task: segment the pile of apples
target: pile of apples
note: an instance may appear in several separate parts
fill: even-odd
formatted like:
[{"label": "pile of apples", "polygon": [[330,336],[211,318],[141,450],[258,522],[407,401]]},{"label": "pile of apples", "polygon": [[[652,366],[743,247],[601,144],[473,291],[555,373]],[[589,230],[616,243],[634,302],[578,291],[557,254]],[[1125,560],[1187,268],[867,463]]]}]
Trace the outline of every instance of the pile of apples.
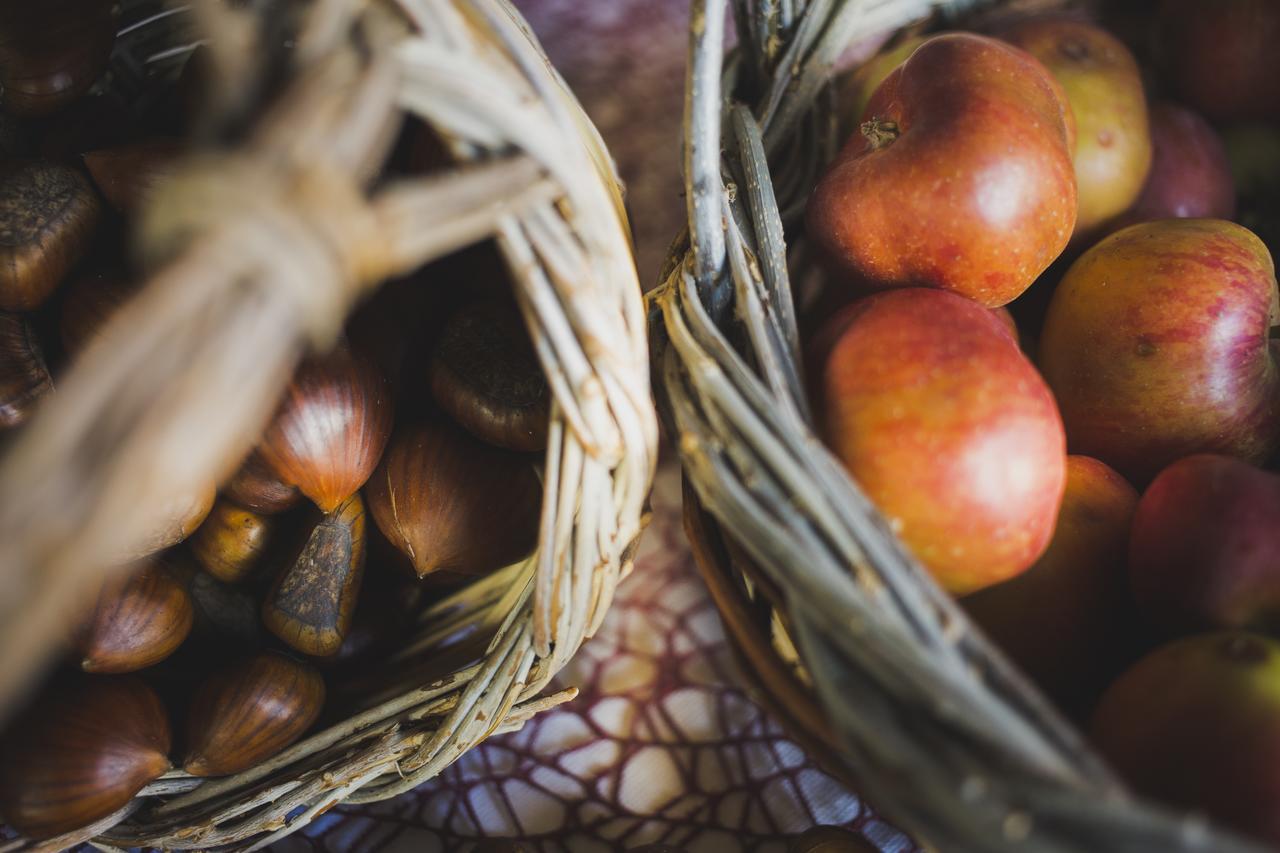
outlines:
[{"label": "pile of apples", "polygon": [[989,18],[981,31],[906,37],[839,83],[852,134],[809,198],[805,230],[827,271],[804,347],[816,413],[825,440],[916,557],[1066,714],[1082,722],[1100,751],[1139,793],[1207,814],[1238,830],[1280,845],[1280,475],[1268,469],[1280,447],[1280,370],[1274,338],[1280,303],[1272,257],[1264,241],[1233,219],[1274,188],[1280,144],[1280,0],[1169,1],[1160,5],[1108,4],[1105,19],[1076,15]]}]

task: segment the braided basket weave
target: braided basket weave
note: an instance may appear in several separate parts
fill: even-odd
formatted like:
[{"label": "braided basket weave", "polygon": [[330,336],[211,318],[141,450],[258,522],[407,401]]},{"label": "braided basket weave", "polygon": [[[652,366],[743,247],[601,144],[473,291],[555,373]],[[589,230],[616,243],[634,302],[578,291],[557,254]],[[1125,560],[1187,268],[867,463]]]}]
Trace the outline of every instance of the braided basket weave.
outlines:
[{"label": "braided basket weave", "polygon": [[831,76],[839,54],[851,44],[881,40],[906,27],[962,28],[980,4],[911,0],[734,0],[737,47],[725,56],[726,0],[693,0],[685,127],[685,169],[689,230],[677,240],[651,301],[654,370],[660,410],[676,440],[685,474],[685,520],[698,563],[720,609],[748,677],[801,741],[859,788],[875,806],[931,849],[977,853],[981,851],[1242,851],[1259,849],[1190,817],[1133,798],[1054,708],[971,625],[966,615],[915,561],[814,432],[800,375],[796,314],[790,283],[812,272],[799,230],[808,192],[838,144]]},{"label": "braided basket weave", "polygon": [[[602,620],[641,531],[656,450],[643,312],[617,176],[600,137],[506,0],[330,0],[172,5],[126,1],[109,80],[140,97],[198,42],[209,45],[214,85],[197,150],[153,198],[135,237],[154,277],[70,371],[0,463],[0,715],[11,712],[53,650],[83,590],[101,580],[103,555],[119,553],[173,500],[203,482],[224,479],[254,443],[301,355],[332,345],[352,305],[384,281],[481,239],[495,238],[515,282],[516,297],[553,392],[539,546],[530,558],[474,583],[422,614],[411,641],[386,662],[384,688],[363,698],[363,709],[244,773],[209,781],[172,771],[144,789],[125,809],[83,831],[45,842],[56,850],[88,837],[105,847],[257,848],[295,831],[335,804],[387,799],[422,783],[490,734],[519,728],[532,714],[573,697],[573,690],[537,697]],[[375,182],[405,116],[418,116],[446,140],[457,166],[435,176]]]}]

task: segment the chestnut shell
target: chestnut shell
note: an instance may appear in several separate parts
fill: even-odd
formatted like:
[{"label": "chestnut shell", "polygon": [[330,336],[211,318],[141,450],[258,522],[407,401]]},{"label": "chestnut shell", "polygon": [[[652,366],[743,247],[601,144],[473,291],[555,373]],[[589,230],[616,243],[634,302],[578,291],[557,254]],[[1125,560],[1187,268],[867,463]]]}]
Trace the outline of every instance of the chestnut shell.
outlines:
[{"label": "chestnut shell", "polygon": [[370,511],[382,534],[411,560],[420,577],[444,569],[475,575],[495,570],[528,554],[536,544],[541,501],[540,484],[529,457],[482,443],[444,417],[438,415],[427,422],[399,429],[365,491]]},{"label": "chestnut shell", "polygon": [[184,150],[183,142],[170,138],[150,138],[111,148],[92,151],[83,155],[83,162],[97,188],[110,206],[125,216],[131,216],[162,181],[171,173],[174,162]]},{"label": "chestnut shell", "polygon": [[433,396],[440,407],[476,437],[488,443],[518,451],[538,451],[546,447],[551,395],[548,385],[520,317],[514,307],[493,299],[462,306],[446,323],[431,360],[430,375]]},{"label": "chestnut shell", "polygon": [[223,488],[223,493],[232,503],[261,514],[273,514],[285,511],[298,503],[302,496],[297,487],[281,482],[256,450],[248,456],[239,469]]},{"label": "chestnut shell", "polygon": [[25,316],[0,311],[0,429],[15,427],[25,421],[36,402],[54,387],[37,335]]},{"label": "chestnut shell", "polygon": [[197,776],[220,776],[239,772],[273,756],[298,739],[319,716],[324,702],[325,691],[323,679],[314,668],[278,653],[264,652],[224,668],[208,678],[196,691],[187,722],[188,754],[182,765],[186,771]]},{"label": "chestnut shell", "polygon": [[73,643],[76,652],[82,656],[81,669],[94,673],[125,673],[148,667],[166,658],[179,647],[191,631],[194,619],[194,608],[186,587],[162,564],[150,562],[104,584],[93,608]]},{"label": "chestnut shell", "polygon": [[264,433],[257,452],[280,482],[297,487],[325,513],[331,513],[363,485],[378,463],[391,430],[393,407],[387,382],[368,358],[342,347],[324,356],[310,360],[300,366],[286,392],[279,410]]},{"label": "chestnut shell", "polygon": [[38,116],[52,113],[84,94],[106,69],[117,30],[116,4],[110,0],[42,0],[38,2],[9,2],[0,5],[0,98],[6,111],[17,115]]},{"label": "chestnut shell", "polygon": [[162,702],[152,689],[134,677],[99,677],[79,676],[44,693],[7,731],[0,747],[0,811],[8,823],[29,839],[45,839],[81,828],[123,807],[143,787],[169,769],[170,725]]},{"label": "chestnut shell", "polygon": [[82,256],[90,243],[100,215],[101,205],[87,179],[79,172],[63,165],[42,161],[17,161],[0,168],[0,309],[12,311],[32,311],[40,306]]},{"label": "chestnut shell", "polygon": [[249,577],[260,564],[272,541],[273,525],[269,518],[242,508],[226,500],[218,500],[204,521],[190,539],[189,548],[193,556],[209,574],[226,583],[237,583]]},{"label": "chestnut shell", "polygon": [[350,629],[360,590],[366,558],[365,506],[358,492],[315,525],[295,560],[278,575],[262,606],[263,622],[272,633],[295,650],[311,656],[326,657],[338,652]]},{"label": "chestnut shell", "polygon": [[67,286],[62,300],[59,329],[63,344],[68,353],[76,353],[95,337],[112,316],[137,292],[137,286],[117,272],[104,270],[76,274]]}]

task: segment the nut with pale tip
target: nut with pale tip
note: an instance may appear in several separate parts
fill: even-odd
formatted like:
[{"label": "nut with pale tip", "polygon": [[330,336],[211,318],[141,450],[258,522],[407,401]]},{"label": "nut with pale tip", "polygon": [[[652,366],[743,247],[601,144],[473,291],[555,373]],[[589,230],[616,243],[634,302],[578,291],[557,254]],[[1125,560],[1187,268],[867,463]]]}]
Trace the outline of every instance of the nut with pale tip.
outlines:
[{"label": "nut with pale tip", "polygon": [[8,162],[0,170],[0,309],[11,311],[32,311],[43,303],[80,259],[89,246],[101,212],[101,205],[87,178],[79,172],[61,164],[38,160]]},{"label": "nut with pale tip", "polygon": [[365,567],[366,548],[364,503],[358,492],[314,526],[295,560],[279,574],[263,602],[262,613],[264,623],[273,634],[295,650],[316,657],[329,657],[338,652],[351,627]]},{"label": "nut with pale tip", "polygon": [[325,691],[323,679],[313,667],[278,653],[264,652],[221,669],[203,682],[193,698],[186,729],[188,751],[182,767],[187,773],[203,777],[229,775],[245,770],[275,755],[296,741],[318,718],[323,706]]},{"label": "nut with pale tip", "polygon": [[171,730],[165,708],[153,690],[134,676],[87,677],[77,676],[46,691],[9,726],[0,745],[0,811],[8,824],[29,839],[42,840],[76,830],[107,816],[126,805],[140,789],[170,769]]}]

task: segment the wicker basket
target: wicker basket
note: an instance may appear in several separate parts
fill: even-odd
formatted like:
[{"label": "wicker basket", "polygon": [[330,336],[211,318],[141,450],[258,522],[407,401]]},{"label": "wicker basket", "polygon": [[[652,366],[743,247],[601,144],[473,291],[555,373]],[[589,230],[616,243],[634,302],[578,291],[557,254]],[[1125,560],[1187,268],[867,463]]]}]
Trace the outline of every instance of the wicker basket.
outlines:
[{"label": "wicker basket", "polygon": [[860,789],[874,805],[931,849],[947,851],[1238,851],[1259,849],[1190,817],[1133,798],[1065,721],[986,640],[907,552],[813,431],[799,372],[797,328],[791,280],[811,274],[802,239],[789,252],[783,235],[795,236],[808,191],[837,145],[831,78],[839,53],[853,43],[881,40],[908,26],[963,27],[978,4],[912,0],[739,0],[732,5],[738,47],[724,56],[725,0],[694,0],[685,124],[685,171],[689,228],[676,244],[651,300],[654,372],[660,410],[677,443],[686,478],[685,519],[698,564],[721,611],[749,678],[802,742]]},{"label": "wicker basket", "polygon": [[[516,284],[517,300],[554,393],[539,544],[530,558],[470,585],[422,615],[410,642],[386,662],[387,686],[364,698],[363,709],[247,772],[210,781],[173,771],[147,787],[121,813],[43,846],[55,850],[92,836],[100,846],[188,848],[261,847],[298,829],[336,804],[395,797],[428,779],[490,734],[518,729],[531,715],[574,696],[572,689],[537,697],[602,620],[642,529],[657,447],[642,306],[617,177],[603,143],[519,16],[504,0],[405,0],[174,4],[127,0],[111,74],[112,84],[144,91],[198,40],[209,45],[215,83],[202,150],[183,164],[142,216],[138,249],[159,271],[113,323],[78,363],[10,448],[0,468],[0,708],[9,712],[55,647],[79,588],[93,588],[104,555],[117,553],[173,498],[226,474],[253,444],[301,355],[331,345],[351,307],[380,283],[472,242],[495,237]],[[459,166],[439,175],[374,183],[406,114],[423,119],[446,140]]]}]

